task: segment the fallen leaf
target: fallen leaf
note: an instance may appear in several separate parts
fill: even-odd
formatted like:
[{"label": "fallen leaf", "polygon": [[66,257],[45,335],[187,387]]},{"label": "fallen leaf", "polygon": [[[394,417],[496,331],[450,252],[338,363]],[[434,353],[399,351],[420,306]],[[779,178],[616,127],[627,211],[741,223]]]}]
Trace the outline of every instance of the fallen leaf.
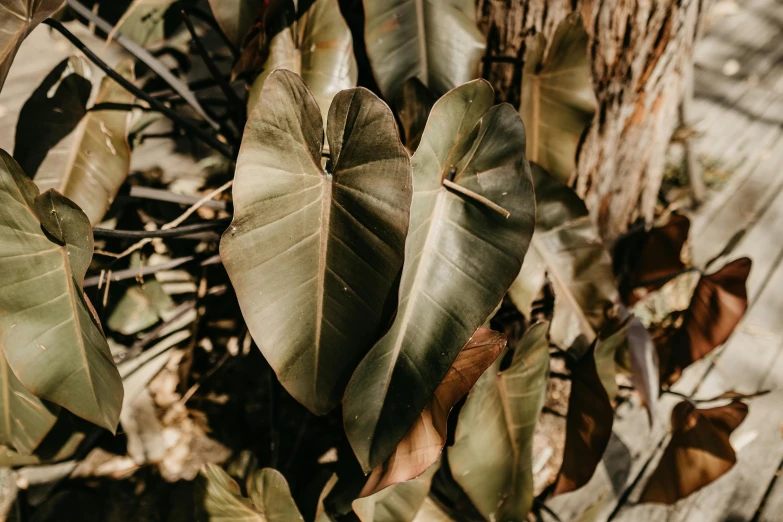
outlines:
[{"label": "fallen leaf", "polygon": [[694,362],[702,358],[727,340],[746,311],[748,303],[746,283],[752,264],[750,258],[740,258],[726,265],[718,271],[701,277],[694,292],[689,308],[686,310],[682,327],[666,342],[659,344],[658,351],[661,367],[661,383],[670,385],[679,379],[684,369]]},{"label": "fallen leaf", "polygon": [[747,415],[748,409],[747,405],[741,402],[733,402],[725,406],[701,410],[697,409],[688,401],[681,401],[672,411],[672,438],[665,450],[658,466],[649,479],[641,495],[640,502],[652,502],[672,504],[714,481],[728,471],[736,461],[736,454],[729,441],[729,436],[740,425]]}]

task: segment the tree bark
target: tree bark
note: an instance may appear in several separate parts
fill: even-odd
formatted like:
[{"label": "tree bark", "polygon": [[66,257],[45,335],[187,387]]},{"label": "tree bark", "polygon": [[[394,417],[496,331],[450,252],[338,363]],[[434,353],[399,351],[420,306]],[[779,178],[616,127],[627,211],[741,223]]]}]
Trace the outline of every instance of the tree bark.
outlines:
[{"label": "tree bark", "polygon": [[[525,37],[542,31],[550,42],[557,24],[574,10],[581,12],[590,37],[589,54],[598,109],[592,123],[585,133],[578,154],[576,171],[570,183],[584,199],[603,236],[608,239],[615,238],[626,230],[629,224],[641,218],[648,223],[653,219],[665,165],[665,153],[672,135],[679,123],[678,112],[692,68],[692,50],[708,0],[477,0],[478,23],[487,37],[488,47],[483,76],[493,83],[500,99],[518,106]],[[517,60],[494,61],[497,56],[514,58]]]}]

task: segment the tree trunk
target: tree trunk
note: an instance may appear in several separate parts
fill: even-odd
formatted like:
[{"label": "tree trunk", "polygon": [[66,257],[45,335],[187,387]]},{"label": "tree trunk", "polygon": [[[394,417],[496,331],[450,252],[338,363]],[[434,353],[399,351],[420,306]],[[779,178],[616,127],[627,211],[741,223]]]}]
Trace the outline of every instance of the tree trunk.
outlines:
[{"label": "tree trunk", "polygon": [[590,127],[586,132],[578,154],[577,171],[572,177],[572,185],[585,200],[604,237],[613,238],[624,232],[629,224],[641,218],[649,223],[653,217],[664,170],[666,149],[679,121],[679,106],[692,75],[692,50],[707,0],[478,0],[478,23],[487,36],[489,56],[513,57],[518,60],[494,61],[490,58],[485,64],[483,75],[493,83],[501,99],[518,106],[520,94],[521,63],[526,36],[542,31],[550,42],[557,24],[571,12],[581,11],[590,39],[589,54],[598,109]]}]

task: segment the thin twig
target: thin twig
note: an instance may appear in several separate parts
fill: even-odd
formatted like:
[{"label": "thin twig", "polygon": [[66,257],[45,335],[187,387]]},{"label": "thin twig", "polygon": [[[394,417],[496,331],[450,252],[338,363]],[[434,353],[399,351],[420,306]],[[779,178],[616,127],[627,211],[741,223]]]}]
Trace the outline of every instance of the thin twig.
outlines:
[{"label": "thin twig", "polygon": [[[210,77],[206,77],[201,79],[191,81],[187,83],[189,89],[193,92],[212,88],[216,86],[216,83],[214,79]],[[173,102],[173,99],[179,100],[181,99],[175,91],[169,87],[150,92],[152,97],[161,99],[163,101]],[[230,80],[230,76],[225,74],[224,78],[228,81]]]},{"label": "thin twig", "polygon": [[213,367],[196,383],[190,387],[187,391],[182,397],[179,402],[180,405],[184,406],[192,397],[204,382],[205,382],[219,369],[225,364],[230,356],[230,353],[225,353],[223,357],[219,360],[217,364]]},{"label": "thin twig", "polygon": [[154,265],[148,265],[109,272],[107,277],[107,271],[101,271],[100,275],[84,279],[83,287],[91,287],[96,285],[100,288],[102,280],[110,280],[115,282],[154,274],[155,273],[181,267],[192,262],[200,261],[200,266],[206,266],[220,263],[220,256],[216,254],[207,256],[187,256],[171,260],[167,262]]},{"label": "thin twig", "polygon": [[67,4],[81,16],[93,23],[101,30],[107,34],[113,34],[113,39],[135,57],[144,63],[184,99],[188,101],[189,105],[206,121],[217,131],[220,126],[207,115],[192,91],[189,90],[186,84],[173,75],[163,63],[134,41],[114,31],[114,27],[108,22],[104,20],[85,6],[76,0],[66,0]]},{"label": "thin twig", "polygon": [[[166,202],[175,203],[183,205],[193,205],[201,199],[200,197],[184,194],[179,194],[166,190],[147,187],[135,186],[130,187],[129,197]],[[226,201],[216,200],[210,200],[203,203],[202,206],[213,210],[226,210],[227,206]]]},{"label": "thin twig", "polygon": [[233,152],[227,145],[219,141],[211,134],[203,130],[195,124],[140,89],[114,70],[94,53],[82,42],[58,21],[50,18],[43,22],[58,31],[86,56],[86,57],[129,92],[149,103],[154,109],[160,112],[177,124],[191,132],[197,137],[229,159],[233,158]]},{"label": "thin twig", "polygon": [[[234,184],[232,179],[220,187],[214,190],[202,198],[184,212],[184,213],[174,220],[162,226],[161,229],[164,230],[170,229],[178,226],[208,201],[229,188]],[[145,238],[118,254],[102,251],[96,251],[95,253],[119,259],[126,256],[135,251],[141,248],[152,241],[152,238]]]},{"label": "thin twig", "polygon": [[94,237],[139,239],[142,238],[172,238],[185,236],[200,232],[223,228],[230,223],[230,219],[219,219],[204,223],[200,223],[161,230],[154,230],[150,231],[144,230],[122,230],[95,228],[93,232]]},{"label": "thin twig", "polygon": [[714,402],[727,400],[732,401],[737,401],[755,398],[761,396],[768,394],[772,390],[764,390],[750,394],[743,395],[739,394],[735,396],[727,396],[723,394],[711,398],[697,399],[693,398],[685,394],[667,389],[665,389],[661,392],[679,397],[688,401],[695,405],[698,404]]}]

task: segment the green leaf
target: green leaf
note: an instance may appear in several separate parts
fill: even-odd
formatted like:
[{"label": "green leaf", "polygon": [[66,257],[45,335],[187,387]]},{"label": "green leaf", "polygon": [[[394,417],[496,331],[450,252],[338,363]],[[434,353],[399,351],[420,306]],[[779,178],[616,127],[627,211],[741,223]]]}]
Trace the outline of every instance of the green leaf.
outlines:
[{"label": "green leaf", "polygon": [[0,467],[12,467],[56,463],[71,458],[82,444],[88,431],[98,429],[81,420],[64,410],[60,409],[56,421],[32,454],[22,454],[0,444]]},{"label": "green leaf", "polygon": [[256,472],[250,482],[248,487],[250,499],[258,510],[264,514],[269,522],[287,522],[304,521],[292,498],[287,482],[281,473],[271,468],[265,468]]},{"label": "green leaf", "polygon": [[218,465],[208,464],[201,469],[196,485],[196,493],[198,520],[206,522],[228,522],[245,521],[268,522],[294,522],[303,520],[292,498],[286,481],[278,471],[270,468],[259,470],[250,481],[249,486],[251,501],[243,497],[237,483],[223,470]]},{"label": "green leaf", "polygon": [[459,87],[440,99],[433,108],[419,148],[413,157],[414,191],[397,314],[389,331],[375,345],[354,372],[343,399],[344,425],[351,445],[365,473],[386,460],[408,432],[463,347],[498,304],[519,270],[532,234],[534,222],[534,195],[527,162],[524,156],[524,129],[517,113],[507,104],[492,107],[494,93],[488,82],[479,79]]},{"label": "green leaf", "polygon": [[612,270],[612,262],[583,203],[572,190],[552,177],[539,166],[531,163],[534,185],[536,189],[537,222],[530,249],[520,272],[509,291],[509,296],[520,312],[529,317],[532,303],[541,290],[548,275],[553,287],[555,302],[551,331],[552,342],[566,349],[573,348],[582,353],[592,343],[619,301],[619,296]]},{"label": "green leaf", "polygon": [[527,39],[523,70],[520,111],[528,134],[527,153],[529,159],[539,164],[560,182],[567,183],[576,169],[576,153],[584,129],[591,122],[596,109],[596,104],[587,52],[589,40],[580,13],[575,13],[560,22],[545,58],[543,53],[547,47],[546,38],[540,33]]},{"label": "green leaf", "polygon": [[87,105],[92,88],[90,67],[84,58],[73,56],[59,63],[45,78],[22,107],[17,124],[13,156],[29,176],[34,176],[49,151],[74,130],[87,112]]},{"label": "green leaf", "polygon": [[59,9],[64,0],[0,0],[0,10],[3,14],[0,18],[0,91],[2,88],[16,53],[25,37],[41,22]]},{"label": "green leaf", "polygon": [[82,292],[81,285],[92,256],[93,246],[92,231],[86,216],[74,203],[52,190],[40,195],[38,189],[6,152],[0,150],[0,244],[4,245],[0,268],[0,345],[13,372],[25,388],[38,397],[59,405],[79,416],[111,431],[116,430],[123,394],[121,380],[112,360],[109,348]]},{"label": "green leaf", "polygon": [[[166,37],[166,22],[167,14],[175,0],[134,0],[117,23],[114,30],[142,46],[153,46],[163,43]],[[179,13],[175,14],[179,20]]]},{"label": "green leaf", "polygon": [[393,485],[370,496],[354,500],[352,504],[353,510],[360,522],[411,522],[414,518],[427,497],[433,475],[437,469],[438,465],[432,465],[427,471],[415,479]]},{"label": "green leaf", "polygon": [[34,449],[38,446],[54,424],[57,418],[56,413],[51,412],[40,400],[25,389],[10,369],[3,352],[0,348],[0,394],[2,398],[2,404],[0,408],[0,444],[8,446],[14,449],[22,455],[30,455]]},{"label": "green leaf", "polygon": [[328,112],[333,99],[339,91],[357,86],[358,68],[354,57],[351,33],[340,11],[338,0],[315,0],[302,12],[298,11],[297,2],[293,0],[282,0],[270,6],[264,20],[266,34],[270,39],[268,43],[268,57],[261,73],[253,82],[248,98],[248,114],[252,111],[260,97],[265,81],[275,69],[285,69],[300,75],[311,91],[321,111],[323,121],[327,121]]},{"label": "green leaf", "polygon": [[479,76],[479,64],[485,48],[485,39],[475,23],[475,3],[471,0],[365,0],[365,37],[367,52],[375,78],[386,99],[393,99],[405,81],[412,77],[418,77],[421,82],[439,95]]},{"label": "green leaf", "polygon": [[534,430],[546,396],[549,367],[549,344],[547,338],[548,323],[537,323],[526,332],[515,349],[511,364],[505,371],[499,372],[502,356],[498,358],[490,369],[484,374],[470,393],[460,413],[454,444],[449,450],[449,463],[453,476],[486,520],[524,521],[533,503],[532,443]]},{"label": "green leaf", "polygon": [[260,6],[264,4],[266,0],[209,0],[209,4],[214,17],[223,32],[234,45],[238,47],[242,43],[243,39],[254,23],[256,14]]},{"label": "green leaf", "polygon": [[329,412],[339,401],[350,374],[389,320],[383,304],[396,294],[396,280],[402,264],[412,190],[409,158],[399,139],[391,110],[374,95],[362,87],[343,91],[336,96],[329,113],[327,132],[331,153],[326,169],[322,168],[322,120],[316,101],[300,77],[284,69],[270,75],[247,125],[237,163],[234,193],[235,218],[221,240],[220,252],[252,336],[290,394],[317,415]]},{"label": "green leaf", "polygon": [[[49,152],[34,179],[40,190],[55,189],[81,207],[93,226],[102,220],[117,193],[127,177],[130,167],[130,146],[128,140],[131,112],[118,110],[93,110],[88,112],[77,127],[72,140],[65,140]],[[107,77],[103,80],[95,103],[115,103],[128,104],[133,102],[134,96],[113,80]],[[129,79],[133,78],[133,61],[124,61],[117,66],[116,71]]]}]

